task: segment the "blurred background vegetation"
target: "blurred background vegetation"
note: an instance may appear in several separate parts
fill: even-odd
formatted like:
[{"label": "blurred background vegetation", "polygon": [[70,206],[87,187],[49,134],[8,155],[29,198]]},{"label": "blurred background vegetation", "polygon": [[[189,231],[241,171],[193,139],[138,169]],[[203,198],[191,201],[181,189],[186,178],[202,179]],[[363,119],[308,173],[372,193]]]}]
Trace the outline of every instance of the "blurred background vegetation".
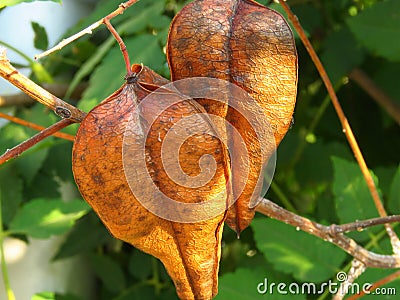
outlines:
[{"label": "blurred background vegetation", "polygon": [[[84,258],[71,270],[72,277],[84,274],[87,278],[54,290],[41,290],[31,299],[89,299],[81,290],[89,290],[94,299],[176,299],[174,287],[159,261],[111,237],[98,218],[84,203],[74,183],[71,168],[71,142],[50,137],[22,155],[0,167],[0,195],[3,229],[0,237],[10,236],[31,244],[36,239],[47,239],[55,235],[62,235],[54,253],[47,259],[54,263],[77,257]],[[400,214],[400,108],[399,76],[400,72],[400,2],[396,0],[288,0],[298,17],[326,68],[385,202],[389,214]],[[348,145],[322,82],[304,48],[296,37],[299,59],[299,82],[294,124],[278,149],[277,166],[273,183],[266,196],[285,208],[325,224],[349,222],[378,216],[371,197]],[[229,227],[224,231],[218,299],[255,299],[268,296],[257,294],[257,285],[265,279],[274,283],[313,282],[318,285],[331,279],[336,282],[336,272],[349,270],[351,257],[333,245],[258,214],[251,227],[243,232],[239,241]],[[64,99],[87,112],[123,84],[125,69],[119,47],[104,26],[37,63],[26,57],[26,62],[16,66],[31,69],[31,79],[44,85]],[[171,0],[142,0],[111,21],[125,41],[133,63],[143,63],[165,77],[170,77],[164,50],[171,18],[189,1]],[[1,98],[0,111],[46,126],[55,122],[58,118],[46,108],[19,95]],[[381,253],[391,253],[389,242],[381,226],[361,232],[352,233],[351,237],[369,249]],[[94,1],[88,15],[66,31],[63,37],[68,37],[113,11],[120,2],[110,0]],[[0,154],[34,134],[34,130],[3,121],[0,128]],[[31,26],[36,38],[25,42],[34,44],[38,51],[48,48],[46,30],[39,21]],[[369,269],[357,280],[361,283],[374,282],[393,272],[388,270]],[[275,291],[269,298],[318,299],[331,299],[328,289],[314,295],[280,295]],[[259,0],[263,4],[282,12],[279,4]],[[74,134],[79,125],[74,125],[63,131]],[[400,282],[394,281],[386,285],[400,290]],[[54,224],[41,222],[50,215]],[[378,299],[393,299],[397,297],[385,295]],[[12,288],[19,279],[11,277]],[[12,45],[8,45],[8,52],[16,51]]]}]

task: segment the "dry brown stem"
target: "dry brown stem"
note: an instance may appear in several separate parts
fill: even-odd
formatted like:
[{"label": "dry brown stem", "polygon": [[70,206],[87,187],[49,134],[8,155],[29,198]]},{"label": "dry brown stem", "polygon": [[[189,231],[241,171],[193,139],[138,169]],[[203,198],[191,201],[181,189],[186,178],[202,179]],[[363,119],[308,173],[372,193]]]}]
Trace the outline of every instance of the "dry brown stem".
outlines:
[{"label": "dry brown stem", "polygon": [[128,77],[132,75],[132,72],[130,66],[131,66],[129,57],[127,49],[122,39],[118,33],[115,29],[110,22],[111,21],[107,18],[104,18],[104,23],[107,27],[108,29],[117,41],[120,47],[124,60],[126,68],[126,72],[127,72],[126,76]]},{"label": "dry brown stem", "polygon": [[63,119],[45,129],[41,131],[37,134],[13,148],[9,150],[7,150],[4,154],[0,156],[0,165],[4,163],[13,158],[17,157],[22,153],[30,148],[45,138],[66,127],[73,123],[73,121],[69,119]]},{"label": "dry brown stem", "polygon": [[372,285],[368,290],[369,291],[360,291],[362,292],[356,295],[353,295],[347,298],[347,300],[354,300],[359,299],[364,296],[371,293],[373,291],[379,287],[391,282],[400,277],[400,270],[399,270],[379,280]]},{"label": "dry brown stem", "polygon": [[81,122],[85,115],[85,112],[84,112],[53,95],[32,81],[17,70],[12,66],[6,56],[6,52],[4,48],[0,48],[0,76],[2,77],[20,89],[25,93],[37,101],[43,104],[55,112],[59,116],[65,119],[69,119],[73,122]]},{"label": "dry brown stem", "polygon": [[[337,97],[333,86],[319,58],[306,35],[298,19],[291,10],[289,6],[284,1],[280,0],[279,2],[286,12],[289,18],[296,30],[302,42],[310,56],[320,75],[326,87],[332,102],[342,126],[342,130],[346,137],[362,172],[378,212],[381,217],[387,216],[387,214],[372,177],[367,166],[364,158],[357,142],[347,118],[341,106]],[[385,224],[386,229],[391,241],[395,253],[400,253],[400,241],[396,234],[389,224]]]},{"label": "dry brown stem", "polygon": [[366,269],[365,265],[363,263],[356,259],[354,259],[351,264],[351,267],[344,281],[342,281],[340,287],[337,292],[332,299],[333,300],[342,300],[349,292],[350,287],[351,287],[354,282]]},{"label": "dry brown stem", "polygon": [[[17,124],[36,130],[41,131],[46,129],[46,127],[41,126],[31,122],[26,121],[22,119],[12,116],[10,116],[1,112],[0,113],[0,118],[3,118]],[[72,135],[61,132],[54,132],[52,135],[56,137],[71,141],[74,141],[74,136]]]},{"label": "dry brown stem", "polygon": [[[327,226],[323,225],[291,212],[266,199],[261,199],[255,210],[260,213],[293,226],[338,246],[358,260],[362,262],[366,267],[383,268],[400,268],[400,257],[396,255],[385,255],[377,254],[367,250],[359,245],[352,239],[342,234],[343,231],[337,229],[341,225]],[[367,223],[374,224],[370,222],[372,220],[365,220],[367,221],[354,222],[358,225],[351,226],[348,224],[344,224],[345,228],[351,227],[356,228],[361,223]],[[393,216],[392,219],[386,219],[385,222],[389,222],[398,221],[400,216]]]}]

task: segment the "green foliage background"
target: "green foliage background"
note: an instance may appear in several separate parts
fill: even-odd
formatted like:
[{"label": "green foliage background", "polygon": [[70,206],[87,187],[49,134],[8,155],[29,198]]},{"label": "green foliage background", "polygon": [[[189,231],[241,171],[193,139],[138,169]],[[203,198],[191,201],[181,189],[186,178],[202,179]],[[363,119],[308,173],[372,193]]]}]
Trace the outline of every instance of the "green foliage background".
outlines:
[{"label": "green foliage background", "polygon": [[[71,142],[50,137],[14,160],[0,166],[0,196],[4,231],[1,235],[11,235],[26,240],[30,237],[43,238],[66,233],[66,237],[53,260],[60,260],[77,255],[85,256],[97,281],[95,299],[176,299],[174,287],[159,261],[111,237],[99,220],[81,198],[74,184],[71,169]],[[356,84],[347,75],[355,68],[363,69],[377,85],[400,105],[399,75],[400,71],[400,2],[396,0],[294,0],[288,1],[297,15],[326,67],[362,150],[390,214],[400,214],[400,138],[399,125]],[[296,39],[299,56],[299,83],[297,104],[294,117],[295,122],[279,148],[277,167],[273,183],[266,197],[295,212],[325,224],[338,224],[378,216],[362,176],[349,148],[323,85],[303,46]],[[273,299],[289,298],[298,299],[330,299],[329,291],[314,295],[274,295],[257,293],[257,285],[265,279],[274,283],[313,282],[318,285],[329,280],[336,281],[336,273],[342,270],[348,271],[351,257],[335,246],[276,221],[257,214],[250,228],[246,229],[238,240],[234,232],[227,228],[224,233],[218,299],[256,299],[269,296]],[[28,62],[33,71],[32,78],[39,83],[49,82],[68,83],[69,89],[64,99],[87,111],[122,85],[125,71],[118,45],[105,28],[97,30],[92,36],[86,36],[43,60],[41,64]],[[164,49],[171,19],[187,1],[173,0],[156,1],[142,0],[112,21],[119,33],[123,36],[134,64],[143,63],[165,77],[169,76]],[[390,254],[391,250],[382,226],[349,235],[371,251]],[[55,122],[57,117],[38,103],[28,107],[0,108],[4,111],[35,123],[47,126]],[[0,154],[33,135],[35,131],[8,122],[0,128]],[[116,1],[104,0],[97,2],[91,14],[64,34],[68,36],[90,25],[116,8]],[[394,271],[369,269],[357,280],[362,283],[376,281]],[[36,22],[32,27],[36,34],[35,47],[42,49],[47,47],[45,30]],[[82,299],[71,292],[61,296],[47,290],[32,299]],[[81,82],[88,85],[78,100],[70,96]],[[66,202],[61,188],[66,185],[73,188],[72,201]],[[264,0],[259,2],[281,11],[280,6]],[[394,281],[386,285],[400,290],[400,281]],[[76,124],[63,131],[73,133],[78,129]],[[380,296],[379,299],[395,299],[395,296]],[[7,1],[4,5],[15,4],[22,1]]]}]

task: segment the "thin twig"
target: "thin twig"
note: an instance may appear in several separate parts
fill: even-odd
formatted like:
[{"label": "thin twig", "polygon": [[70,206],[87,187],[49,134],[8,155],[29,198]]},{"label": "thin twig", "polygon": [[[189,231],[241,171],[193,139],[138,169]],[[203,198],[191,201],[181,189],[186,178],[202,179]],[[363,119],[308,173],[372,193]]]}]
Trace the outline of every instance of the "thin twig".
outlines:
[{"label": "thin twig", "polygon": [[92,34],[92,31],[98,27],[102,24],[101,20],[94,23],[88,27],[66,39],[63,40],[55,46],[53,48],[49,49],[42,53],[34,56],[35,60],[37,60],[50,54],[56,51],[61,49],[72,42],[86,34]]},{"label": "thin twig", "polygon": [[[47,128],[34,123],[26,121],[22,119],[12,116],[0,112],[0,118],[3,118],[17,124],[39,131],[46,129]],[[71,141],[74,141],[74,136],[66,133],[60,132],[54,132],[52,135],[56,137]]]},{"label": "thin twig", "polygon": [[370,95],[373,100],[374,100],[385,109],[388,114],[400,125],[400,105],[399,105],[385,93],[382,89],[378,87],[375,83],[365,72],[358,68],[355,68],[348,74],[349,78],[355,82],[366,92]]},{"label": "thin twig", "polygon": [[131,66],[129,57],[126,46],[122,39],[118,33],[115,29],[110,22],[110,20],[106,18],[104,18],[104,23],[107,27],[108,29],[117,41],[120,47],[124,60],[126,68],[127,74],[127,76],[131,76],[132,74],[132,72],[130,66]]},{"label": "thin twig", "polygon": [[394,255],[381,255],[367,250],[359,245],[352,239],[340,233],[333,233],[331,226],[326,226],[310,220],[289,211],[266,199],[260,199],[259,203],[256,207],[256,211],[270,217],[300,229],[304,231],[334,244],[341,248],[355,258],[365,264],[366,267],[383,268],[400,268],[400,256]]},{"label": "thin twig", "polygon": [[388,224],[389,223],[400,222],[400,215],[393,215],[391,216],[383,217],[379,218],[375,218],[361,221],[358,221],[350,223],[338,225],[334,224],[330,225],[331,230],[332,234],[344,233],[354,231],[362,231],[362,230],[372,226]]},{"label": "thin twig", "polygon": [[0,156],[0,165],[13,158],[17,157],[22,153],[30,148],[45,138],[62,129],[74,123],[71,119],[63,119],[47,128],[25,141],[11,149],[6,151],[4,154]]},{"label": "thin twig", "polygon": [[[305,33],[298,19],[294,14],[284,0],[280,0],[279,2],[286,12],[289,18],[296,30],[302,42],[310,56],[320,75],[326,87],[339,119],[342,125],[342,129],[347,139],[361,170],[371,194],[378,212],[381,217],[387,216],[387,214],[374,182],[365,161],[349,123],[339,102],[331,82],[325,69]],[[396,234],[389,224],[385,224],[386,230],[391,240],[392,247],[394,252],[400,254],[400,241]]]},{"label": "thin twig", "polygon": [[0,48],[0,76],[10,82],[32,98],[48,107],[52,110],[59,116],[66,119],[69,119],[73,122],[81,122],[86,113],[58,98],[50,93],[46,90],[36,84],[13,67],[10,63],[6,56],[6,52],[4,48]]},{"label": "thin twig", "polygon": [[110,20],[116,16],[123,13],[125,9],[129,7],[135,3],[140,0],[129,0],[119,5],[119,7],[114,11],[105,17],[100,20],[99,20],[76,34],[68,38],[63,40],[58,44],[52,48],[40,54],[36,55],[35,54],[35,59],[39,59],[48,55],[62,48],[77,39],[87,34],[92,34],[92,31],[98,27],[102,24],[106,24],[107,23],[105,22]]},{"label": "thin twig", "polygon": [[[369,294],[376,289],[386,284],[395,280],[400,277],[400,270],[399,270],[379,280],[373,284],[372,285],[367,291],[362,291],[358,294],[357,295],[353,295],[347,298],[347,300],[354,300],[359,299],[364,296]],[[392,294],[395,295],[397,294]]]},{"label": "thin twig", "polygon": [[349,291],[349,289],[354,282],[366,269],[365,265],[361,262],[356,259],[354,259],[351,264],[351,267],[347,275],[347,278],[341,278],[345,280],[343,280],[340,285],[340,287],[335,295],[333,296],[332,300],[342,300]]}]

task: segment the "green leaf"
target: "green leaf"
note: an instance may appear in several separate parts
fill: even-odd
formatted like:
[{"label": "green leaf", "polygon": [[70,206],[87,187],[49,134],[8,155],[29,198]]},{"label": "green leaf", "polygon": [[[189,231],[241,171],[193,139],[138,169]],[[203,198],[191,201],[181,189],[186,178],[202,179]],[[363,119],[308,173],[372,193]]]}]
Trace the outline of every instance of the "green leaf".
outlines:
[{"label": "green leaf", "polygon": [[0,4],[0,8],[4,8],[3,7],[16,5],[24,2],[28,2],[43,1],[49,1],[59,3],[61,4],[62,2],[62,0],[2,0],[2,2]]},{"label": "green leaf", "polygon": [[[50,147],[46,147],[46,144],[41,144],[39,143],[34,146],[21,155],[15,162],[16,166],[18,166],[19,171],[23,178],[29,183],[34,179],[46,158]],[[51,144],[48,143],[47,146]]]},{"label": "green leaf", "polygon": [[[143,7],[135,6],[135,17],[129,19],[121,25],[125,29],[124,32],[126,34],[130,34],[139,32],[143,30],[147,27],[158,28],[156,29],[162,28],[169,25],[170,19],[165,16],[161,15],[164,9],[165,4],[161,1],[155,1],[151,2],[145,1],[141,3]],[[167,19],[169,23],[164,23]]]},{"label": "green leaf", "polygon": [[56,294],[56,296],[55,300],[81,300],[83,299],[72,294]]},{"label": "green leaf", "polygon": [[24,193],[24,198],[29,199],[40,198],[44,198],[53,199],[61,197],[60,188],[60,184],[55,178],[54,174],[52,174],[45,169],[43,169],[37,173],[31,182],[25,186]]},{"label": "green leaf", "polygon": [[[65,33],[64,38],[68,37],[86,28],[95,22],[96,22],[113,11],[118,8],[118,2],[112,1],[95,1],[96,6],[89,15],[84,18],[74,26],[68,29]],[[124,14],[113,19],[112,23],[120,21],[120,17],[124,17],[130,10],[129,9],[124,12]],[[85,34],[81,39],[89,38],[89,36]],[[135,5],[132,7],[136,7],[136,3]],[[143,2],[139,1],[138,3]]]},{"label": "green leaf", "polygon": [[76,222],[75,226],[73,227],[53,258],[55,260],[67,258],[75,255],[84,253],[96,248],[112,238],[103,224],[99,220],[98,216],[93,212],[89,212],[88,214]]},{"label": "green leaf", "polygon": [[107,289],[112,292],[120,292],[125,288],[126,284],[126,280],[121,266],[109,257],[108,256],[96,255],[94,254],[90,256],[90,261],[92,268],[95,273],[100,279]]},{"label": "green leaf", "polygon": [[217,300],[232,299],[239,299],[248,300],[266,297],[262,294],[257,291],[257,285],[263,282],[266,275],[262,270],[257,268],[252,270],[244,269],[238,269],[233,273],[228,273],[222,276],[219,280],[219,293],[215,299]]},{"label": "green leaf", "polygon": [[400,214],[400,164],[395,175],[391,184],[389,198],[388,203],[388,207],[392,213],[396,214]]},{"label": "green leaf", "polygon": [[72,143],[68,141],[57,140],[57,143],[53,144],[53,145],[49,150],[47,157],[43,164],[43,168],[49,173],[57,176],[63,181],[68,181],[73,182],[73,176],[71,167],[72,163],[72,159],[71,155],[72,151]]},{"label": "green leaf", "polygon": [[382,192],[382,193],[389,201],[389,196],[392,182],[398,169],[398,165],[392,165],[388,166],[381,166],[375,167],[373,171],[375,174],[379,179],[379,187]]},{"label": "green leaf", "polygon": [[321,282],[333,276],[338,271],[346,256],[345,252],[333,245],[320,239],[301,231],[298,231],[291,226],[272,219],[256,218],[252,224],[258,249],[263,252],[266,259],[273,265],[275,269],[283,272],[292,274],[297,279],[303,281],[310,281]]},{"label": "green leaf", "polygon": [[[246,268],[254,268],[258,266],[265,266],[265,268],[271,267],[260,252],[256,250],[256,247],[254,243],[252,234],[250,235],[243,235],[239,241],[237,238],[237,234],[231,230],[226,228],[224,231],[223,238],[224,243],[223,254],[220,261],[220,274],[232,272],[236,269],[241,267]],[[253,253],[252,255],[248,255],[248,253]],[[248,244],[251,243],[252,245]]]},{"label": "green leaf", "polygon": [[[304,295],[297,294],[297,296],[289,292],[289,283],[276,280],[270,273],[266,273],[261,267],[252,269],[238,269],[233,273],[228,273],[220,277],[219,282],[219,292],[215,299],[218,300],[242,299],[246,300],[259,299],[264,299],[268,297],[272,299],[291,299],[306,299]],[[285,285],[287,286],[279,293],[277,288],[278,284]]]},{"label": "green leaf", "polygon": [[99,104],[99,99],[95,98],[85,98],[80,101],[79,102],[77,107],[82,110],[86,112],[88,112],[92,109],[98,104]]},{"label": "green leaf", "polygon": [[109,51],[100,64],[91,75],[89,87],[84,91],[83,96],[84,99],[90,99],[92,103],[94,98],[97,100],[97,103],[106,98],[119,88],[124,82],[124,77],[126,70],[123,64],[122,54],[118,48],[115,47]]},{"label": "green leaf", "polygon": [[34,47],[37,49],[42,50],[46,50],[48,47],[48,37],[45,28],[38,23],[32,21],[31,24],[32,28],[34,32]]},{"label": "green leaf", "polygon": [[[160,298],[156,296],[155,289],[151,286],[147,285],[143,285],[137,284],[138,285],[134,285],[128,289],[123,291],[121,294],[114,298],[112,299],[115,300],[123,300],[142,299],[157,299],[159,300]],[[175,297],[171,298],[165,298],[168,299],[177,299],[176,295]]]},{"label": "green leaf", "polygon": [[149,255],[142,252],[138,250],[134,250],[130,258],[128,267],[131,274],[137,278],[143,280],[148,278],[152,273],[152,257]]},{"label": "green leaf", "polygon": [[326,182],[331,182],[333,177],[333,169],[329,160],[330,156],[334,155],[346,158],[351,158],[352,156],[348,148],[342,144],[334,142],[330,143],[325,143],[322,139],[318,139],[314,144],[306,144],[301,160],[300,159],[296,166],[296,173],[299,181],[303,184]]},{"label": "green leaf", "polygon": [[8,225],[9,223],[17,212],[19,206],[23,199],[23,180],[19,177],[15,167],[13,164],[8,163],[0,167],[0,185],[1,201],[3,216],[3,222]]},{"label": "green leaf", "polygon": [[[20,175],[29,183],[36,175],[41,167],[47,155],[48,151],[47,144],[39,143],[26,151],[17,159],[10,161],[14,166]],[[1,142],[0,143],[0,153],[4,152],[8,149],[10,149],[29,138],[33,135],[33,131],[20,125],[9,123],[0,129]],[[51,138],[46,141],[48,142]]]},{"label": "green leaf", "polygon": [[37,78],[40,83],[53,83],[54,81],[50,74],[47,71],[43,66],[43,65],[37,62],[32,62],[30,65],[31,68],[34,74]]},{"label": "green leaf", "polygon": [[[23,111],[17,115],[19,117],[23,119],[28,120],[37,124],[47,127],[53,124],[59,120],[59,118],[51,111],[40,103],[36,103],[28,109]],[[31,129],[26,129],[32,134],[38,133],[36,132],[38,131]]]},{"label": "green leaf", "polygon": [[[377,217],[378,214],[371,195],[364,178],[357,164],[337,157],[332,157],[332,161],[334,170],[334,180],[332,189],[335,199],[337,213],[341,223],[346,223]],[[378,231],[379,229],[378,225],[377,227],[370,228],[362,232],[348,234],[355,238],[362,241],[370,238],[369,233]],[[378,181],[375,175],[372,173],[376,186],[377,186]]]},{"label": "green leaf", "polygon": [[17,233],[28,235],[35,238],[48,238],[53,235],[59,235],[64,233],[74,225],[75,221],[84,215],[89,209],[88,204],[82,200],[76,200],[65,202],[60,199],[49,200],[45,199],[34,199],[27,203],[20,209],[15,217],[10,224],[10,231]]},{"label": "green leaf", "polygon": [[378,2],[374,5],[366,9],[359,14],[352,18],[349,18],[347,23],[350,29],[359,41],[368,49],[372,52],[375,53],[392,61],[400,61],[400,44],[397,39],[400,35],[400,1],[396,0],[387,0],[389,1]]},{"label": "green leaf", "polygon": [[41,292],[32,296],[31,300],[80,300],[80,298],[74,295],[68,294],[65,295],[57,294],[53,292]]},{"label": "green leaf", "polygon": [[386,62],[382,62],[373,77],[373,79],[377,85],[385,91],[392,99],[394,101],[400,106],[400,90],[398,87],[398,75],[400,72],[400,63]]},{"label": "green leaf", "polygon": [[[34,146],[25,152],[17,159],[15,161],[21,175],[26,180],[28,184],[33,180],[42,166],[49,152],[49,148],[53,145],[54,139],[53,137],[49,137]],[[48,109],[41,104],[37,103],[28,110],[24,110],[21,114],[16,115],[20,118],[47,127],[54,123],[56,120],[56,116],[52,113],[48,113]],[[18,125],[10,124],[10,127],[5,134],[9,139],[12,146],[14,146],[22,142],[37,133],[37,131]]]},{"label": "green leaf", "polygon": [[323,46],[324,50],[321,56],[321,59],[328,73],[330,80],[334,83],[338,82],[341,78],[345,76],[355,67],[360,65],[363,61],[365,57],[365,51],[359,47],[357,42],[347,27],[343,27],[337,31],[335,31],[328,36],[324,41]]},{"label": "green leaf", "polygon": [[56,298],[56,296],[54,292],[41,292],[32,296],[31,300],[55,300]]},{"label": "green leaf", "polygon": [[115,42],[115,40],[113,37],[109,37],[107,40],[98,47],[96,52],[84,63],[75,75],[72,80],[66,93],[65,97],[68,98],[70,97],[72,93],[85,76],[89,75],[109,51]]},{"label": "green leaf", "polygon": [[0,152],[2,153],[13,147],[23,141],[29,138],[30,136],[27,130],[23,127],[19,125],[13,123],[9,123],[0,129],[1,142],[0,145]]}]

